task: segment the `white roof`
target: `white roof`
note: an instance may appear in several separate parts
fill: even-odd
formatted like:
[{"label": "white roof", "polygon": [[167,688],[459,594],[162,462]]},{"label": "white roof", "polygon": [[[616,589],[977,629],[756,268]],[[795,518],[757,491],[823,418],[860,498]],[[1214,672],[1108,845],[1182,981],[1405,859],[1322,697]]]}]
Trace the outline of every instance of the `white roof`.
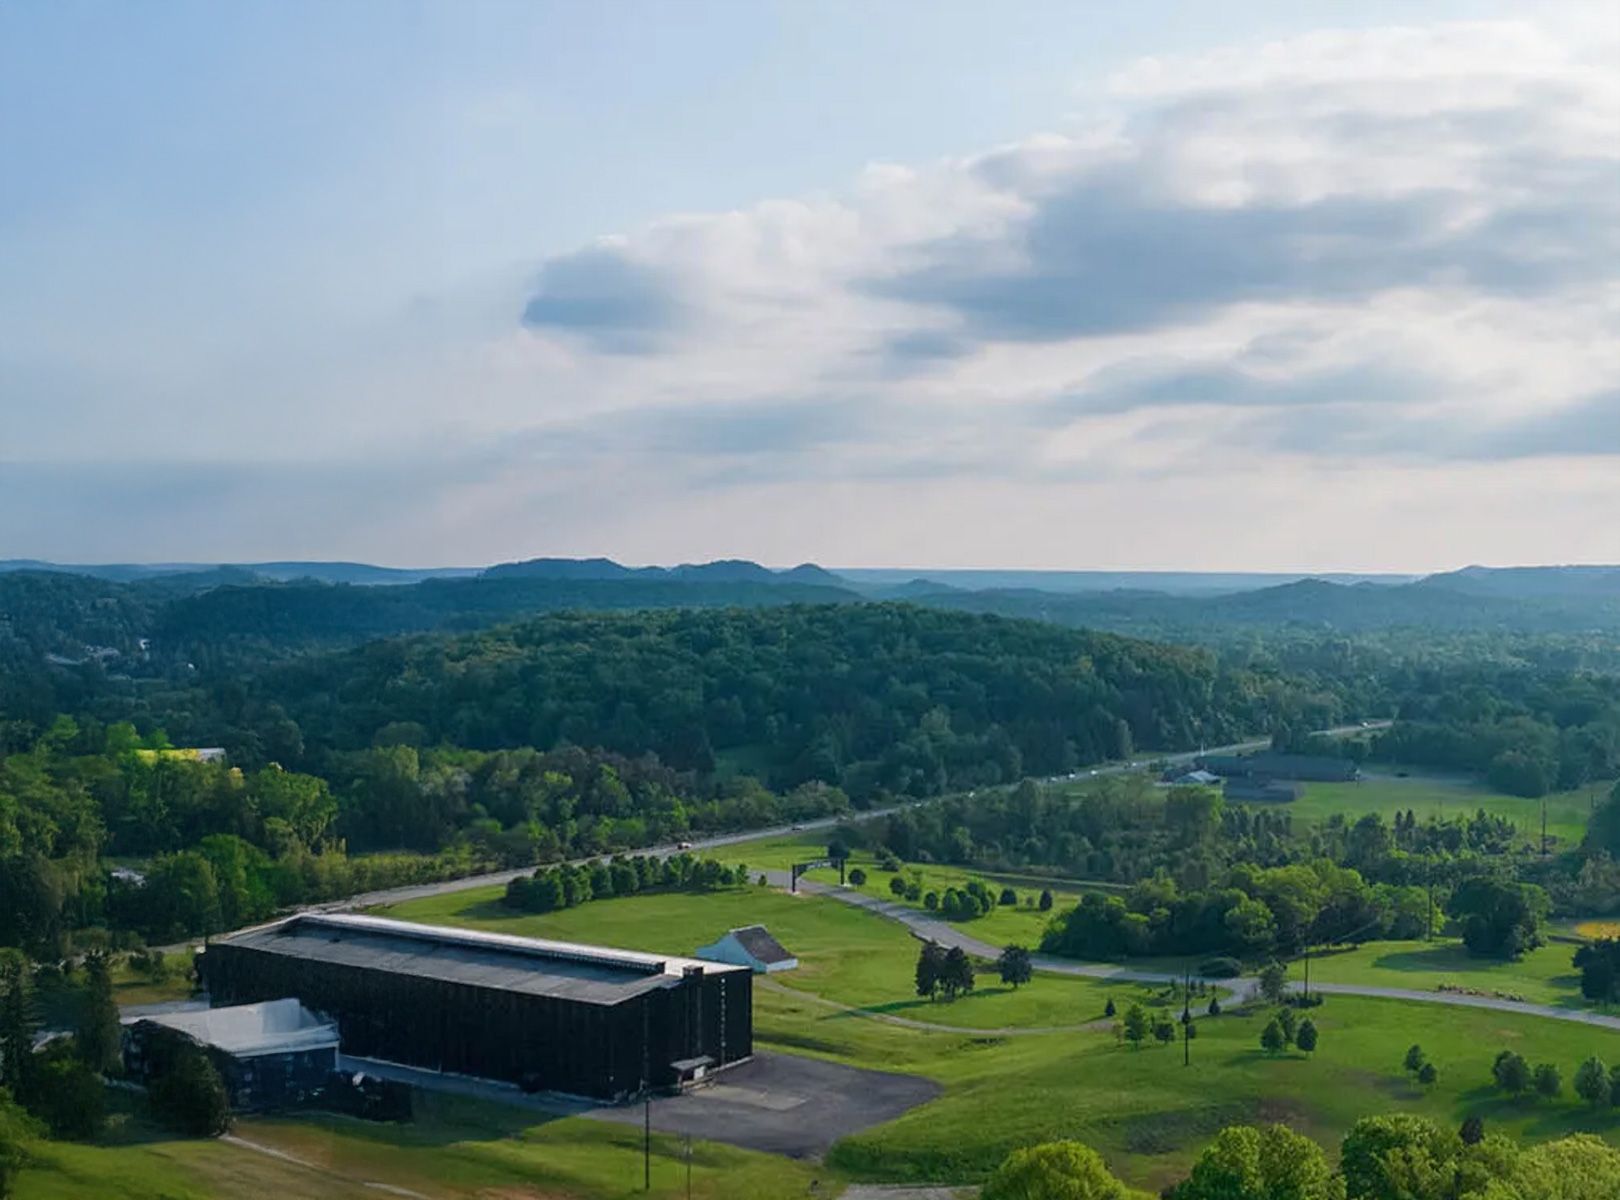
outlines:
[{"label": "white roof", "polygon": [[247,1005],[168,1013],[142,1019],[186,1034],[199,1042],[239,1057],[249,1057],[335,1047],[339,1044],[338,1027],[306,1009],[296,999],[287,998]]}]

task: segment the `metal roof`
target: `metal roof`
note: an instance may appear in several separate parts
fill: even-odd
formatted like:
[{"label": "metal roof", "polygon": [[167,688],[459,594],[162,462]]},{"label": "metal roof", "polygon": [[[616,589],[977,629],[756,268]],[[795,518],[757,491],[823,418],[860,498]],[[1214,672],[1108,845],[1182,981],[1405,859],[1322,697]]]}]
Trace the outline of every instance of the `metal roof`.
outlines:
[{"label": "metal roof", "polygon": [[760,962],[769,964],[796,960],[792,956],[762,924],[732,929],[730,933],[749,955]]},{"label": "metal roof", "polygon": [[337,963],[491,989],[551,996],[595,1004],[615,1004],[654,989],[672,986],[688,971],[712,974],[746,969],[678,956],[668,956],[346,914],[306,914],[220,939],[216,944],[237,946],[290,958]]},{"label": "metal roof", "polygon": [[249,1057],[338,1047],[339,1041],[337,1026],[302,1007],[298,1000],[290,998],[238,1006],[150,1015],[141,1019],[185,1034],[200,1043],[217,1048],[238,1057]]}]

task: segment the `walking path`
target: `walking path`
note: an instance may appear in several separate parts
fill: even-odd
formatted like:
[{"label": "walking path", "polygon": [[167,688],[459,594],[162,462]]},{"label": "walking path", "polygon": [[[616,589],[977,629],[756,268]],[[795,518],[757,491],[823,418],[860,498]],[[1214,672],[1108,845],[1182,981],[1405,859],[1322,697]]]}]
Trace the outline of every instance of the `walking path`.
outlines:
[{"label": "walking path", "polygon": [[[1476,1008],[1576,1022],[1620,1031],[1620,1017],[1590,1011],[1458,993],[1414,990],[1372,985],[1313,983],[1313,991],[1328,994],[1407,1000],[1414,1002]],[[876,898],[851,889],[800,879],[799,891],[837,899],[906,925],[915,936],[983,958],[996,959],[1001,949],[975,938],[957,926],[936,919],[909,906]],[[1055,974],[1157,984],[1181,982],[1182,976],[1103,964],[1084,963],[1037,954],[1031,960],[1035,969]],[[1258,989],[1258,979],[1250,975],[1236,979],[1211,979],[1194,976],[1194,980],[1231,991],[1240,1004],[1253,998]],[[781,887],[789,886],[789,873],[766,871],[768,882]]]}]

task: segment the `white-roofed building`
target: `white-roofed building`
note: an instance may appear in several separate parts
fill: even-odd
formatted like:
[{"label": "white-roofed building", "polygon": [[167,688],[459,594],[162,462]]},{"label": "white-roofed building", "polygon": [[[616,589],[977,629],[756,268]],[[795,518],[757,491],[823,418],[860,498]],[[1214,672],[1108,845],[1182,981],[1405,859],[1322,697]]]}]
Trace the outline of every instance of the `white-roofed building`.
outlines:
[{"label": "white-roofed building", "polygon": [[277,1108],[301,1102],[325,1086],[330,1073],[336,1070],[339,1041],[338,1025],[303,1007],[296,999],[289,998],[222,1008],[188,1010],[140,1017],[127,1026],[125,1056],[130,1075],[145,1082],[164,1070],[169,1059],[188,1044],[205,1051],[224,1081],[233,1109]]}]

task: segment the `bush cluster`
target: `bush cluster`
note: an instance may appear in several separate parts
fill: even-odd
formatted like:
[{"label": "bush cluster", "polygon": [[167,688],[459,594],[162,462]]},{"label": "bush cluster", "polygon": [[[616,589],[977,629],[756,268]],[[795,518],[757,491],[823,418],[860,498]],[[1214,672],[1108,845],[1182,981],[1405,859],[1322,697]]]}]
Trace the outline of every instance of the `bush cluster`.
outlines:
[{"label": "bush cluster", "polygon": [[536,871],[532,876],[518,876],[509,883],[502,901],[505,906],[527,912],[540,913],[572,907],[592,900],[631,895],[650,890],[704,891],[748,883],[747,867],[740,864],[732,868],[714,859],[697,859],[686,853],[663,859],[646,856],[619,856],[582,865],[564,864]]}]

